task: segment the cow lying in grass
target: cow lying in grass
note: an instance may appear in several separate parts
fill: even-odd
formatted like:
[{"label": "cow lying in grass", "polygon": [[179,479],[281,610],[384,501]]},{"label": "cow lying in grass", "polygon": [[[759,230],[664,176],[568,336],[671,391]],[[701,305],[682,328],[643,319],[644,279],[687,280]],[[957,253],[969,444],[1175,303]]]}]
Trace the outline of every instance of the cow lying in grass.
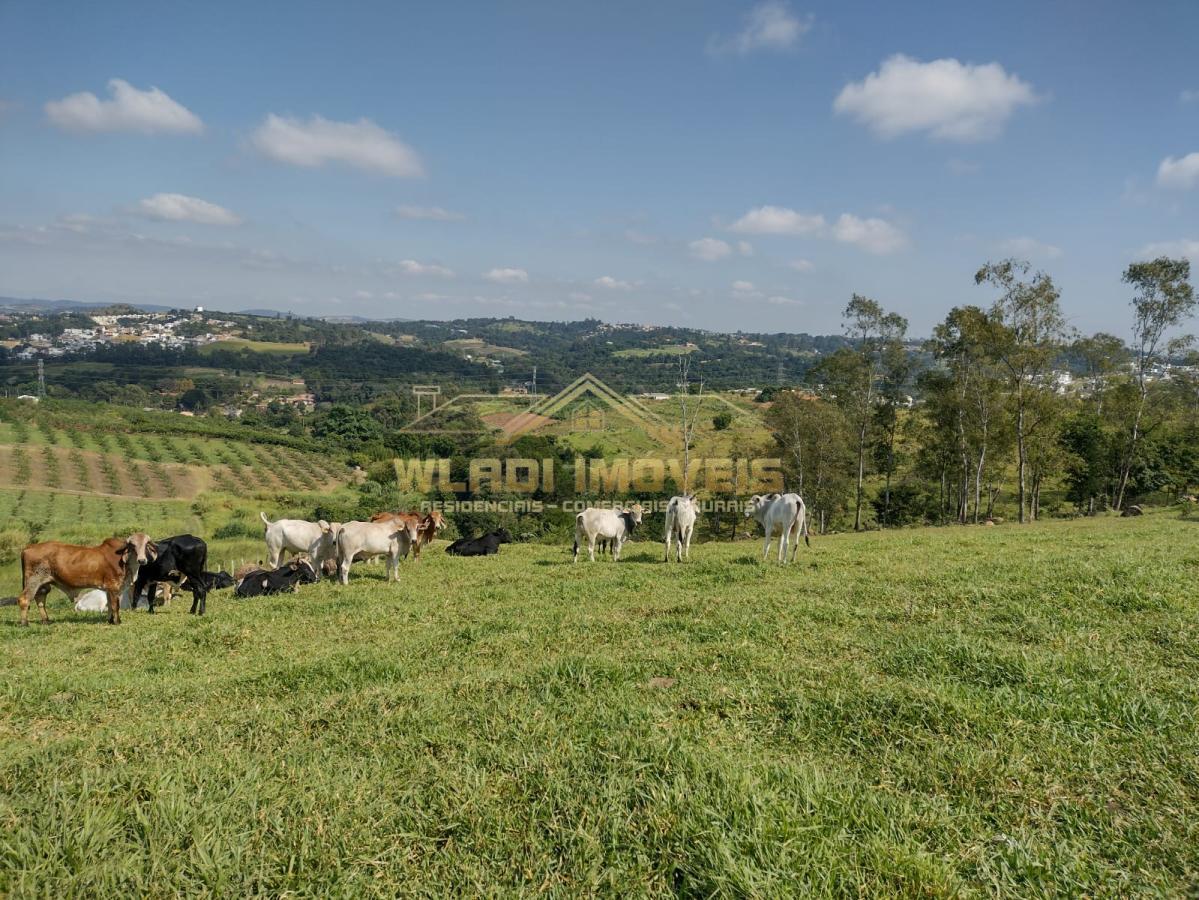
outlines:
[{"label": "cow lying in grass", "polygon": [[445,549],[448,554],[459,556],[477,556],[494,555],[498,553],[500,544],[512,543],[512,536],[506,529],[502,528],[496,531],[490,532],[478,538],[467,538],[456,540]]},{"label": "cow lying in grass", "polygon": [[[87,590],[75,597],[75,610],[81,612],[104,612],[107,608],[107,598],[102,590]],[[210,592],[234,587],[236,583],[234,577],[224,572],[203,572],[201,578],[206,590]],[[154,602],[156,606],[162,606],[170,602],[172,588],[176,586],[173,581],[163,581],[158,586],[161,590],[161,597],[156,596]],[[121,597],[120,608],[123,610],[135,607],[128,595],[131,592],[124,592]],[[143,594],[139,595],[138,602],[144,599],[149,603],[149,589]],[[186,586],[187,576],[180,576],[180,586]]]},{"label": "cow lying in grass", "polygon": [[294,591],[299,584],[309,584],[318,582],[318,574],[311,561],[302,555],[293,558],[284,565],[271,571],[254,570],[244,575],[237,585],[235,596],[242,598],[263,596]]},{"label": "cow lying in grass", "polygon": [[51,587],[58,587],[73,599],[86,590],[99,589],[106,593],[109,624],[120,624],[121,595],[130,590],[141,566],[153,561],[157,552],[154,542],[145,533],[134,533],[125,538],[111,538],[94,547],[51,542],[27,545],[21,553],[22,589],[18,599],[21,626],[28,626],[28,609],[31,595],[37,603],[42,624],[49,624],[45,601]]}]

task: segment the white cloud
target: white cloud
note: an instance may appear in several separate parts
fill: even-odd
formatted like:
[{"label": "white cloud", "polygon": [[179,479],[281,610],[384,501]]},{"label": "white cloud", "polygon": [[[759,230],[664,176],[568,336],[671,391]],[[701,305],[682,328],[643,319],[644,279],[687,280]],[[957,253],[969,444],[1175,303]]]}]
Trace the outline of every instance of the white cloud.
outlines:
[{"label": "white cloud", "polygon": [[110,132],[129,131],[150,134],[162,133],[195,134],[203,131],[203,123],[196,115],[156,87],[141,91],[122,79],[113,78],[107,84],[111,99],[102,101],[92,92],[79,92],[45,104],[44,109],[48,119],[60,129],[77,132]]},{"label": "white cloud", "polygon": [[595,285],[601,287],[612,290],[629,290],[634,286],[626,281],[620,280],[608,275],[604,275],[595,279]]},{"label": "white cloud", "polygon": [[1193,89],[1183,89],[1180,94],[1180,102],[1185,103],[1190,103],[1199,101],[1199,90]]},{"label": "white cloud", "polygon": [[452,278],[455,274],[451,269],[435,264],[428,264],[409,259],[404,259],[399,264],[400,269],[405,275],[420,276],[434,276]]},{"label": "white cloud", "polygon": [[1180,158],[1167,157],[1160,163],[1157,175],[1157,184],[1161,187],[1182,190],[1186,190],[1199,186],[1199,152],[1194,152]]},{"label": "white cloud", "polygon": [[783,296],[775,295],[767,298],[767,303],[780,306],[791,305],[798,306],[803,305],[803,301]]},{"label": "white cloud", "polygon": [[592,300],[592,295],[580,291],[576,291],[568,294],[569,299],[577,303],[584,303]]},{"label": "white cloud", "polygon": [[812,235],[821,233],[826,226],[823,215],[799,212],[788,208],[767,205],[750,210],[730,226],[730,231],[753,234]]},{"label": "white cloud", "polygon": [[833,235],[836,240],[856,245],[874,254],[887,254],[903,248],[907,243],[907,238],[902,231],[884,220],[876,218],[861,218],[847,213],[841,215],[833,227]]},{"label": "white cloud", "polygon": [[403,219],[440,221],[447,222],[464,220],[466,216],[461,213],[448,210],[438,206],[425,207],[408,205],[402,205],[396,208],[396,215]]},{"label": "white cloud", "polygon": [[755,291],[755,287],[753,283],[745,280],[737,280],[732,283],[732,288],[734,292],[741,293],[750,293]]},{"label": "white cloud", "polygon": [[976,162],[954,158],[946,163],[947,168],[951,174],[958,176],[964,176],[974,174],[981,170],[981,165]]},{"label": "white cloud", "polygon": [[754,255],[754,247],[747,241],[742,240],[737,243],[738,253],[742,256],[749,257]]},{"label": "white cloud", "polygon": [[1163,256],[1175,258],[1187,258],[1199,266],[1199,238],[1150,243],[1141,249],[1139,256],[1143,259],[1152,259]]},{"label": "white cloud", "polygon": [[731,255],[732,249],[728,243],[722,240],[706,237],[691,242],[688,246],[693,257],[702,260],[712,262]]},{"label": "white cloud", "polygon": [[814,264],[808,259],[802,258],[790,261],[785,265],[794,270],[800,272],[808,272],[814,269]]},{"label": "white cloud", "polygon": [[484,278],[495,283],[508,284],[528,283],[529,276],[526,270],[519,268],[493,268],[484,274]]},{"label": "white cloud", "polygon": [[834,109],[838,114],[849,115],[883,138],[893,138],[909,132],[927,131],[933,138],[960,141],[977,141],[996,137],[1016,107],[1035,103],[1038,99],[1031,86],[996,63],[982,65],[964,64],[951,57],[924,63],[898,53],[884,61],[879,70],[868,75],[864,80],[847,84],[835,100]]},{"label": "white cloud", "polygon": [[275,161],[308,168],[318,167],[330,162],[337,162],[376,173],[396,177],[417,177],[424,174],[423,166],[417,153],[396,136],[364,117],[355,122],[335,122],[314,114],[307,122],[294,118],[270,114],[251,136],[251,143],[263,155]]},{"label": "white cloud", "polygon": [[1023,236],[1006,239],[999,244],[997,249],[1004,255],[1027,259],[1055,259],[1060,257],[1064,254],[1061,248],[1032,238]]},{"label": "white cloud", "polygon": [[168,221],[184,221],[202,224],[233,226],[241,223],[241,218],[228,209],[201,199],[175,193],[160,193],[140,201],[136,211],[146,218]]},{"label": "white cloud", "polygon": [[743,55],[761,49],[784,50],[794,45],[811,27],[811,20],[800,19],[792,13],[787,3],[777,0],[767,0],[753,7],[747,15],[743,29],[736,34],[728,37],[715,36],[708,41],[708,52],[717,55],[731,53]]}]

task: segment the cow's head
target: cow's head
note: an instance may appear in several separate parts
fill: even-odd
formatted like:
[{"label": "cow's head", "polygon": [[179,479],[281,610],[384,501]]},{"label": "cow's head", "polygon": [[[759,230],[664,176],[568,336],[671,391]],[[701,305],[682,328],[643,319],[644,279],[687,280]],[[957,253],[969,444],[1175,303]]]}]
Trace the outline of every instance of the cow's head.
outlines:
[{"label": "cow's head", "polygon": [[747,503],[745,509],[745,518],[753,518],[761,507],[765,499],[760,495],[753,495]]},{"label": "cow's head", "polygon": [[422,520],[422,529],[427,527],[431,524],[435,533],[438,533],[445,529],[447,522],[443,514],[440,510],[432,510],[426,514]]},{"label": "cow's head", "polygon": [[289,563],[292,572],[296,574],[298,583],[307,584],[316,583],[319,579],[317,571],[310,560],[305,555],[300,555],[293,558]]},{"label": "cow's head", "polygon": [[513,543],[513,538],[510,532],[505,528],[500,528],[492,533],[497,537],[498,543]]},{"label": "cow's head", "polygon": [[640,504],[635,502],[630,506],[626,506],[624,509],[624,513],[629,516],[629,517],[633,523],[639,525],[642,521],[643,509]]},{"label": "cow's head", "polygon": [[403,520],[396,520],[397,531],[406,534],[410,543],[415,544],[419,537],[419,522],[411,519],[405,519]]},{"label": "cow's head", "polygon": [[125,544],[123,554],[126,564],[135,560],[139,565],[143,565],[156,559],[158,551],[155,543],[147,534],[138,532],[129,535]]}]

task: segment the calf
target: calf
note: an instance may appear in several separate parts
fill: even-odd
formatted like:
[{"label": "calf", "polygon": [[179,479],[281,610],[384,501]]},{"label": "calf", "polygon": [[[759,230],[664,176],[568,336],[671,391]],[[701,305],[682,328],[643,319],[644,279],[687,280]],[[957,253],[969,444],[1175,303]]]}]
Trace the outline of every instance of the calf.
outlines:
[{"label": "calf", "polygon": [[30,595],[36,600],[42,624],[50,623],[44,604],[51,586],[57,586],[73,599],[87,589],[100,589],[106,593],[110,624],[120,624],[121,595],[129,590],[141,567],[155,559],[157,551],[153,541],[145,533],[134,533],[125,538],[111,538],[94,547],[48,542],[28,545],[21,553],[22,589],[18,599],[22,626],[28,626],[28,611]]},{"label": "calf", "polygon": [[132,592],[131,603],[134,610],[143,591],[147,594],[149,612],[154,613],[154,598],[158,583],[165,582],[186,588],[192,593],[193,599],[190,613],[203,615],[206,610],[207,585],[203,575],[207,560],[207,544],[201,539],[188,533],[159,541],[157,558],[140,569]]},{"label": "calf", "polygon": [[262,596],[286,592],[294,592],[298,584],[309,584],[318,582],[317,570],[306,557],[297,556],[283,566],[272,571],[256,570],[245,575],[236,586],[235,596],[243,598]]},{"label": "calf", "polygon": [[446,548],[447,553],[458,556],[477,556],[494,555],[498,553],[499,545],[512,542],[512,537],[506,529],[502,528],[496,531],[490,532],[478,538],[457,540]]},{"label": "calf", "polygon": [[383,555],[388,557],[388,581],[398,580],[398,564],[401,557],[406,556],[417,539],[416,526],[410,521],[391,519],[380,522],[350,522],[343,525],[338,533],[337,540],[340,582],[347,585],[351,565],[357,559]]},{"label": "calf", "polygon": [[296,554],[308,554],[319,569],[327,562],[336,559],[336,536],[342,525],[321,520],[316,522],[294,519],[282,519],[272,522],[260,510],[260,517],[266,527],[265,537],[268,553],[268,567],[273,570],[278,567],[285,552]]},{"label": "calf", "polygon": [[433,540],[436,535],[446,527],[446,521],[442,513],[436,509],[422,515],[418,513],[396,513],[384,512],[378,513],[371,517],[371,522],[380,522],[394,520],[400,520],[414,523],[417,528],[417,538],[412,547],[412,556],[414,561],[418,560],[422,548]]}]

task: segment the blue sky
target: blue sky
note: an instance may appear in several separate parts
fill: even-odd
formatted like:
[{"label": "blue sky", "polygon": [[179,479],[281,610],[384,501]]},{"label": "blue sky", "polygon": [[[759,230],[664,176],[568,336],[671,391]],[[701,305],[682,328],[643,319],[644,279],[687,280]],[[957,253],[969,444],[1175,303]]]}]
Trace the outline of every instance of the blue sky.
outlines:
[{"label": "blue sky", "polygon": [[1033,2],[917,4],[658,2],[464,4],[149,3],[75,4],[5,0],[0,18],[0,295],[273,308],[311,314],[423,317],[491,316],[675,323],[716,329],[833,332],[851,292],[869,294],[925,335],[953,304],[990,302],[971,275],[987,259],[1021,255],[1055,275],[1072,325],[1128,333],[1128,292],[1118,279],[1126,263],[1149,254],[1199,255],[1199,3]]}]

